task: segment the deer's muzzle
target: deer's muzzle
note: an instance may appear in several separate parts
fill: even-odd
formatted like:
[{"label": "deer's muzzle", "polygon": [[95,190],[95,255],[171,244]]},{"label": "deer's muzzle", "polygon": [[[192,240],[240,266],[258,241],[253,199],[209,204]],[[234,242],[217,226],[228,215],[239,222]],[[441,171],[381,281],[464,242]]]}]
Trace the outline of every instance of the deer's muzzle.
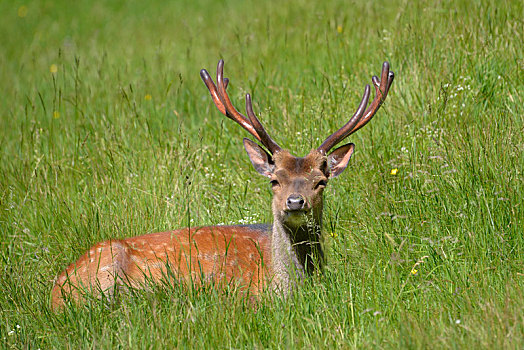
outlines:
[{"label": "deer's muzzle", "polygon": [[287,198],[286,203],[286,209],[289,211],[297,211],[304,210],[306,201],[305,200],[301,195],[296,194],[292,194]]}]

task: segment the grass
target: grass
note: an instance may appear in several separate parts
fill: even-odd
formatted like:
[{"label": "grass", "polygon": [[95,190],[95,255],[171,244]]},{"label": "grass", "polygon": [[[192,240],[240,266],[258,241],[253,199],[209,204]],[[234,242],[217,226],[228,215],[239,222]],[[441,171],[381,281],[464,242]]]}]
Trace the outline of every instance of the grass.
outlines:
[{"label": "grass", "polygon": [[[355,348],[522,348],[524,344],[523,131],[523,5],[521,1],[407,1],[259,2],[197,0],[189,2],[132,1],[0,2],[2,46],[0,56],[0,343],[3,348],[171,348],[175,347],[248,348],[332,347]],[[240,144],[246,132],[217,112],[197,72],[203,67],[213,72],[219,58],[224,58],[233,102],[241,108],[243,93],[252,92],[256,112],[278,142],[301,156],[348,120],[357,105],[364,86],[387,59],[396,75],[386,104],[371,123],[351,138],[357,150],[346,172],[330,184],[325,197],[324,228],[328,266],[323,276],[312,277],[296,295],[284,301],[267,294],[255,310],[238,295],[225,296],[212,290],[200,293],[164,287],[138,294],[119,304],[92,303],[57,314],[50,312],[49,297],[54,277],[95,242],[194,225],[270,221],[270,186],[254,172]]]}]

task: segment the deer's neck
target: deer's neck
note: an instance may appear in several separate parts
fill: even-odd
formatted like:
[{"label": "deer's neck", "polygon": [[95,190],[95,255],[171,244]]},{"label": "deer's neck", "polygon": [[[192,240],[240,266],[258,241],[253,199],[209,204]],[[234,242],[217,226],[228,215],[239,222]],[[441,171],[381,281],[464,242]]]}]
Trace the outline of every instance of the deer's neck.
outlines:
[{"label": "deer's neck", "polygon": [[306,274],[310,274],[322,267],[324,257],[321,245],[321,214],[316,218],[311,218],[308,223],[297,227],[289,227],[275,216],[272,231],[271,250],[272,248],[272,261],[274,277],[273,283],[275,288],[280,290],[283,294],[287,294]]}]

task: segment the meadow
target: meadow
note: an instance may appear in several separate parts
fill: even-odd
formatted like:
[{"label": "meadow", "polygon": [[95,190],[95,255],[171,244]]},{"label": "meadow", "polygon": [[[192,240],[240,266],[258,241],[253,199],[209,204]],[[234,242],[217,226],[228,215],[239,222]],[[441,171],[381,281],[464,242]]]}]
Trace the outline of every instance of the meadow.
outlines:
[{"label": "meadow", "polygon": [[[524,345],[524,140],[523,1],[309,1],[303,0],[281,1],[17,1],[0,1],[0,346],[7,349],[94,348],[487,348],[523,349]],[[216,62],[223,57],[233,104],[242,109],[244,93],[252,93],[255,111],[277,142],[297,155],[304,155],[347,121],[357,107],[364,87],[387,59],[396,75],[387,100],[370,124],[349,138],[357,147],[347,171],[329,183],[325,193],[324,228],[327,267],[322,275],[310,277],[290,299],[264,295],[255,308],[239,294],[208,289],[201,291],[167,285],[136,293],[119,303],[95,301],[54,314],[48,301],[55,276],[96,242],[189,226],[237,223],[271,222],[269,183],[254,171],[241,145],[247,133],[216,110],[198,73],[204,67],[214,75]]]}]

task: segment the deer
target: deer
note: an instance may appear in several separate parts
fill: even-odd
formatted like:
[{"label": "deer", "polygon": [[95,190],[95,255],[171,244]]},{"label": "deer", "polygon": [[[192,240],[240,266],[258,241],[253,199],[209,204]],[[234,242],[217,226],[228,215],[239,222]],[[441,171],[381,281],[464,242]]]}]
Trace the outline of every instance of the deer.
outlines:
[{"label": "deer", "polygon": [[371,78],[376,93],[369,107],[370,86],[366,84],[362,99],[354,114],[345,125],[326,138],[322,144],[304,157],[297,157],[281,147],[271,138],[254,113],[250,93],[245,95],[246,117],[235,109],[226,90],[230,81],[223,75],[224,61],[220,60],[217,65],[216,84],[205,69],[200,70],[200,75],[208,90],[215,105],[222,114],[236,122],[263,146],[247,138],[243,139],[244,148],[255,170],[261,175],[269,179],[273,195],[271,204],[273,222],[268,224],[192,227],[122,239],[111,239],[94,245],[75,262],[71,264],[56,278],[51,294],[51,308],[57,311],[70,303],[82,303],[88,295],[111,297],[120,288],[145,288],[149,282],[157,283],[172,275],[177,281],[191,284],[196,287],[210,284],[218,288],[234,286],[255,297],[265,290],[269,290],[285,297],[291,293],[304,278],[323,269],[324,259],[322,240],[323,193],[329,180],[341,174],[346,168],[355,148],[354,143],[348,143],[329,152],[332,148],[368,123],[380,108],[386,98],[394,78],[387,61],[383,63],[380,80],[376,75]]}]

